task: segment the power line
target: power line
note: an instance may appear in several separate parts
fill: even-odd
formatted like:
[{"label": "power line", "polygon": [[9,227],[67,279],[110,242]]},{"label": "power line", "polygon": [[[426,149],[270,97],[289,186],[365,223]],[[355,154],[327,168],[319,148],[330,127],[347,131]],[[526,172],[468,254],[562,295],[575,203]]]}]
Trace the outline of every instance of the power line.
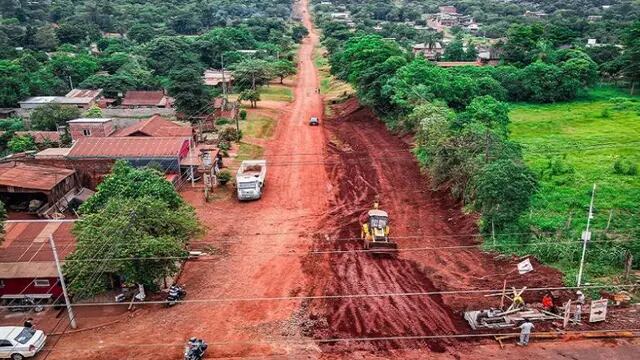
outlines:
[{"label": "power line", "polygon": [[[326,295],[290,296],[262,297],[241,297],[175,300],[179,303],[220,303],[243,302],[295,301],[310,300],[360,299],[365,298],[382,298],[428,296],[434,296],[468,294],[481,294],[502,293],[503,289],[463,289],[447,290],[385,293],[365,294],[348,294]],[[542,291],[573,290],[602,289],[609,288],[637,288],[639,285],[618,285],[611,284],[607,285],[566,286],[552,287],[547,287],[527,288],[523,291],[530,292]],[[75,303],[74,307],[99,307],[101,306],[128,305],[128,303],[116,302],[89,302],[85,303]],[[165,304],[167,300],[150,300],[146,301],[135,302],[139,305]],[[45,307],[53,307],[54,305],[46,304]],[[0,306],[1,309],[7,306]]]}]

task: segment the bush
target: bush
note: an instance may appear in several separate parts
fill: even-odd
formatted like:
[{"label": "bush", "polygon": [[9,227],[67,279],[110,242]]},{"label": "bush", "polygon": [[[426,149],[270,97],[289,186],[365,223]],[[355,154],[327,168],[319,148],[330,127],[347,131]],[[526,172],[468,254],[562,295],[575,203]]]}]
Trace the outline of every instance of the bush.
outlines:
[{"label": "bush", "polygon": [[603,118],[609,118],[610,116],[610,112],[608,108],[604,108],[601,112],[600,117]]},{"label": "bush", "polygon": [[230,181],[232,176],[230,172],[227,170],[222,170],[217,174],[217,178],[218,182],[222,185],[224,185],[229,181]]},{"label": "bush", "polygon": [[220,131],[219,138],[222,141],[226,141],[231,142],[233,141],[238,142],[242,139],[242,135],[241,131],[239,131],[234,127],[226,127]]},{"label": "bush", "polygon": [[246,110],[242,109],[241,111],[240,109],[239,115],[241,119],[242,120],[246,120],[247,116],[247,114]]},{"label": "bush", "polygon": [[618,158],[614,163],[613,168],[613,172],[618,175],[625,175],[634,176],[638,174],[638,164],[625,159]]},{"label": "bush", "polygon": [[231,121],[229,119],[225,118],[218,118],[220,119],[216,120],[215,124],[219,126],[229,124]]},{"label": "bush", "polygon": [[218,148],[223,151],[228,151],[230,148],[230,144],[229,142],[225,140],[221,140],[218,145]]}]

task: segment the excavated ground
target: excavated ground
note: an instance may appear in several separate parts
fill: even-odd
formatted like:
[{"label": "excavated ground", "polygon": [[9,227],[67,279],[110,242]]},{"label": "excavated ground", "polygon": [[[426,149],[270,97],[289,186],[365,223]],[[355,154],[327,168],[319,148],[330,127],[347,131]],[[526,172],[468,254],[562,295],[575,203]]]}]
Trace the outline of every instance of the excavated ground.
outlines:
[{"label": "excavated ground", "polygon": [[[391,134],[372,112],[353,99],[334,107],[335,116],[324,123],[327,134],[326,171],[333,186],[333,194],[323,228],[333,230],[329,236],[316,236],[315,250],[355,250],[363,248],[357,238],[360,234],[360,221],[378,198],[381,208],[390,214],[391,237],[396,239],[400,249],[477,244],[475,218],[462,214],[461,206],[446,193],[431,191],[428,180],[421,172],[410,151],[409,144]],[[561,273],[534,263],[535,271],[521,276],[515,271],[517,259],[496,260],[495,254],[485,253],[476,248],[421,251],[402,252],[396,257],[383,257],[361,252],[349,252],[323,257],[309,255],[303,261],[303,270],[311,278],[307,290],[311,293],[338,294],[381,294],[452,290],[501,289],[506,278],[508,286],[525,286],[532,287],[561,285]],[[496,305],[496,299],[474,294],[458,294],[443,296],[404,296],[328,299],[310,306],[311,318],[317,320],[313,335],[317,338],[385,337],[402,336],[426,336],[469,333],[469,328],[461,316],[464,309]],[[324,346],[324,350],[337,352],[363,350],[384,352],[402,348],[428,348],[435,352],[455,352],[455,341],[445,338],[424,340],[389,340],[370,342],[337,343]],[[527,294],[530,300],[538,300],[539,294]]]}]

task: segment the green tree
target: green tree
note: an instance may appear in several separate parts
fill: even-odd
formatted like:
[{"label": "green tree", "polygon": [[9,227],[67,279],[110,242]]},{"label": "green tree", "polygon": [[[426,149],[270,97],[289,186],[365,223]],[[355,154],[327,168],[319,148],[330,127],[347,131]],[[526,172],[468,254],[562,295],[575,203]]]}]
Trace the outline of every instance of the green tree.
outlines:
[{"label": "green tree", "polygon": [[534,61],[538,53],[538,46],[544,33],[544,29],[542,25],[538,23],[530,25],[514,24],[507,33],[507,41],[503,48],[503,56],[504,60],[516,66],[525,66]]},{"label": "green tree", "polygon": [[32,128],[36,130],[49,131],[55,131],[59,125],[66,125],[66,122],[80,117],[81,113],[77,107],[58,104],[45,104],[33,110],[30,117]]},{"label": "green tree", "polygon": [[111,172],[97,188],[98,191],[84,203],[80,207],[80,213],[85,215],[99,212],[103,208],[105,207],[109,199],[119,197],[136,200],[137,199],[146,196],[159,200],[166,204],[170,209],[177,209],[184,205],[184,201],[176,192],[172,184],[165,179],[162,175],[155,170],[147,168],[139,169],[134,168],[125,161],[117,161],[114,166]]},{"label": "green tree", "polygon": [[63,81],[67,83],[70,77],[74,84],[78,84],[91,75],[95,73],[99,70],[99,66],[96,60],[91,56],[83,54],[73,56],[64,54],[62,55],[57,55],[53,56],[49,63],[51,69],[55,75]]},{"label": "green tree", "polygon": [[293,26],[292,31],[292,39],[297,43],[301,42],[303,38],[307,36],[308,34],[308,30],[302,25],[297,25]]},{"label": "green tree", "polygon": [[443,57],[445,60],[452,61],[462,61],[466,60],[466,51],[465,53],[463,42],[461,37],[458,37],[448,45],[445,50]]},{"label": "green tree", "polygon": [[297,73],[297,68],[293,62],[286,60],[280,60],[273,63],[273,74],[280,77],[280,83],[282,84],[284,78]]},{"label": "green tree", "polygon": [[243,91],[242,91],[239,97],[238,98],[239,101],[245,101],[245,100],[250,102],[252,108],[256,108],[257,106],[257,102],[260,101],[260,95],[259,91],[255,90],[248,89]]},{"label": "green tree", "polygon": [[625,49],[621,56],[622,64],[622,72],[624,76],[630,83],[630,92],[632,96],[634,93],[636,84],[640,79],[640,20],[637,20],[624,30],[622,39],[625,46]]},{"label": "green tree", "polygon": [[127,33],[127,36],[131,39],[139,43],[145,43],[151,40],[156,36],[157,30],[150,25],[145,23],[136,23],[131,27]]},{"label": "green tree", "polygon": [[[77,246],[74,252],[66,259],[64,267],[65,276],[69,279],[71,293],[78,298],[90,297],[105,291],[108,285],[108,276],[115,276],[129,283],[143,284],[147,289],[156,290],[162,278],[175,274],[178,270],[177,260],[187,255],[184,244],[198,232],[198,223],[192,208],[183,203],[174,209],[161,199],[141,190],[131,198],[121,194],[109,194],[103,206],[97,212],[87,213],[75,224],[73,232],[77,240]],[[131,187],[138,183],[136,179],[124,178],[121,187]],[[150,170],[159,180],[167,182],[156,172]],[[101,196],[99,191],[93,196]],[[103,276],[96,279],[96,274]]]},{"label": "green tree", "polygon": [[34,36],[34,42],[35,48],[41,50],[46,51],[50,51],[56,48],[59,44],[57,36],[55,30],[52,26],[43,26],[38,29]]},{"label": "green tree", "polygon": [[508,224],[515,222],[529,207],[531,198],[538,188],[538,184],[534,174],[522,162],[509,159],[502,159],[489,164],[480,170],[476,178],[477,196],[475,204],[476,208],[481,211],[485,228],[490,227],[492,221],[496,227],[501,228]]},{"label": "green tree", "polygon": [[198,68],[202,66],[199,60],[199,56],[192,51],[192,47],[190,41],[180,37],[169,37],[165,36],[152,39],[152,40],[145,44],[143,52],[149,66],[157,76],[167,76],[173,69],[183,69],[189,67],[194,68]]},{"label": "green tree", "polygon": [[22,100],[30,94],[28,81],[24,69],[20,66],[11,61],[5,60],[0,60],[0,107],[13,107],[17,106],[18,101]]},{"label": "green tree", "polygon": [[34,138],[28,134],[24,136],[15,136],[8,141],[7,145],[8,149],[13,153],[18,153],[31,150],[35,150],[37,149]]},{"label": "green tree", "polygon": [[177,111],[189,117],[201,115],[210,111],[208,106],[211,100],[206,87],[202,79],[202,73],[199,69],[185,68],[171,72],[169,76],[171,83],[168,89],[170,94],[175,98],[175,104]]},{"label": "green tree", "polygon": [[102,118],[103,114],[102,110],[99,106],[95,105],[94,105],[88,109],[83,115],[83,117],[88,118]]},{"label": "green tree", "polygon": [[272,66],[267,61],[259,59],[247,59],[238,63],[233,66],[233,73],[236,83],[243,89],[247,89],[256,90],[258,86],[267,84],[274,76]]}]

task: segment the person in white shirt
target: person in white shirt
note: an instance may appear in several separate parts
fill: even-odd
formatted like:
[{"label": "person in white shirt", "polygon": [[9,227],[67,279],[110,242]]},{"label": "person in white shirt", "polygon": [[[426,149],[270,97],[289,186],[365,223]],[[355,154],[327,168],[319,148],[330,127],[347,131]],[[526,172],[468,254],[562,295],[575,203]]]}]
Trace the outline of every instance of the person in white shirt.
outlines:
[{"label": "person in white shirt", "polygon": [[522,346],[526,346],[528,345],[531,332],[535,327],[531,322],[529,319],[525,319],[523,325],[522,323],[519,327],[521,330],[520,337],[520,341],[516,344]]}]

